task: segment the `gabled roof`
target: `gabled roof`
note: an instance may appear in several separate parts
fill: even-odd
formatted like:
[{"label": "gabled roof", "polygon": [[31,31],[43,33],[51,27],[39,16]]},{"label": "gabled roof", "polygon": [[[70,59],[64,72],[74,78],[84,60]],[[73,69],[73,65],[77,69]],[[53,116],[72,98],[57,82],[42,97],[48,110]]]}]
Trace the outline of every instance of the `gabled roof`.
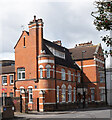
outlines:
[{"label": "gabled roof", "polygon": [[93,59],[94,58],[94,54],[96,54],[95,51],[96,53],[96,48],[98,48],[98,45],[94,45],[90,46],[83,46],[79,47],[81,46],[73,48],[69,49],[69,50],[72,54],[72,56],[74,60],[81,60],[82,58],[82,51],[86,51],[87,52],[83,53],[83,59]]},{"label": "gabled roof", "polygon": [[0,74],[4,74],[15,73],[15,66],[3,66],[5,67],[1,67],[0,72]]},{"label": "gabled roof", "polygon": [[27,31],[22,31],[22,34],[21,35],[14,48],[15,49],[20,40],[24,33],[24,32],[28,33],[26,34],[29,35],[29,32]]},{"label": "gabled roof", "polygon": [[71,68],[78,69],[79,70],[80,69],[77,64],[74,64],[74,62],[71,57],[71,55],[68,49],[66,48],[51,42],[45,39],[43,41],[43,50],[47,51],[46,52],[46,54],[53,55],[51,51],[49,50],[47,46],[49,46],[55,49],[56,50],[61,51],[59,52],[64,52],[65,54],[65,59],[59,58],[61,57],[54,56],[56,61],[56,64],[64,66]]}]

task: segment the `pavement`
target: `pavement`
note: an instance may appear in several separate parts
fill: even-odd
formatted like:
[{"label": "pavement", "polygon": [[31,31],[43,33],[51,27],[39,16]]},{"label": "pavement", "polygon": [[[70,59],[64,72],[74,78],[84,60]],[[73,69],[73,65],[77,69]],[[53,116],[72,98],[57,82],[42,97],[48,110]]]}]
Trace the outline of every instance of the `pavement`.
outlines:
[{"label": "pavement", "polygon": [[103,120],[110,120],[111,112],[111,108],[107,107],[103,107],[101,108],[90,108],[80,109],[76,109],[68,111],[61,111],[45,112],[29,111],[30,112],[26,113],[15,112],[15,118],[12,120],[18,120],[16,119],[21,120],[21,119],[24,120],[35,120],[33,119],[38,120],[39,118],[39,120],[43,119],[41,120],[57,120],[62,119],[67,120],[71,119],[69,120],[74,119],[72,120],[76,119],[74,120],[78,119],[79,120],[79,118],[81,119],[92,120],[90,119],[94,120],[98,118],[98,120],[100,119]]}]

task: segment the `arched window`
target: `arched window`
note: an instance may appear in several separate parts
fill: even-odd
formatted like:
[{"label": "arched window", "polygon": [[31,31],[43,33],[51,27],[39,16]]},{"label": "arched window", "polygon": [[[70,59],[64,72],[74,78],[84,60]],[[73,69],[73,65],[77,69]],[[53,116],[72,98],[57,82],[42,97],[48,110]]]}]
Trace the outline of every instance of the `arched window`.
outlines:
[{"label": "arched window", "polygon": [[66,102],[66,86],[63,84],[61,88],[62,88],[62,102]]},{"label": "arched window", "polygon": [[72,100],[72,96],[71,92],[72,88],[70,84],[68,87],[68,102],[71,102]]},{"label": "arched window", "polygon": [[40,70],[40,78],[43,78],[43,66],[41,65],[39,66]]},{"label": "arched window", "polygon": [[63,69],[61,69],[61,79],[64,80],[65,80],[65,70]]},{"label": "arched window", "polygon": [[57,86],[57,101],[59,104],[59,86]]},{"label": "arched window", "polygon": [[46,73],[47,78],[50,78],[50,70],[51,66],[50,65],[46,65],[46,70],[47,68]]},{"label": "arched window", "polygon": [[78,79],[78,83],[80,83],[80,73],[78,71],[78,76],[77,74]]},{"label": "arched window", "polygon": [[71,81],[71,72],[72,71],[68,70],[68,81]]}]

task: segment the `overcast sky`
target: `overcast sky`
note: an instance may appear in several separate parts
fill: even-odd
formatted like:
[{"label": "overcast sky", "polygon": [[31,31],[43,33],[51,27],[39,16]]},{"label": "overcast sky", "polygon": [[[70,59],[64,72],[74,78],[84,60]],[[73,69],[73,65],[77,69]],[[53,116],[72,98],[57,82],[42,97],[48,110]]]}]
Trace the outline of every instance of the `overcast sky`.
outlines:
[{"label": "overcast sky", "polygon": [[75,46],[75,44],[77,44],[85,42],[93,41],[93,45],[94,44],[102,43],[102,46],[105,50],[106,48],[105,44],[101,41],[101,40],[100,36],[106,34],[106,32],[98,32],[93,24],[93,17],[91,16],[91,12],[95,10],[95,6],[93,4],[95,0],[9,0],[0,0],[0,59],[10,59],[14,60],[14,47],[19,38],[21,34],[23,29],[21,26],[23,25],[26,31],[27,29],[28,31],[28,24],[32,19],[33,21],[33,17],[35,14],[38,18],[42,18],[44,22],[44,38],[45,38],[52,41],[55,40],[61,40],[64,47],[71,48]]}]

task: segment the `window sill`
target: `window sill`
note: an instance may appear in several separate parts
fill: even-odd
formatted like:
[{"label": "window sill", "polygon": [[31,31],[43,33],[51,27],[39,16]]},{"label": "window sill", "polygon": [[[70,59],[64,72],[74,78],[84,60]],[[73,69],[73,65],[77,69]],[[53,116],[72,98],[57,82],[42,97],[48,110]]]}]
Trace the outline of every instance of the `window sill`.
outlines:
[{"label": "window sill", "polygon": [[5,86],[3,85],[7,86],[7,83],[1,85]]},{"label": "window sill", "polygon": [[29,102],[28,104],[33,104],[33,102]]}]

